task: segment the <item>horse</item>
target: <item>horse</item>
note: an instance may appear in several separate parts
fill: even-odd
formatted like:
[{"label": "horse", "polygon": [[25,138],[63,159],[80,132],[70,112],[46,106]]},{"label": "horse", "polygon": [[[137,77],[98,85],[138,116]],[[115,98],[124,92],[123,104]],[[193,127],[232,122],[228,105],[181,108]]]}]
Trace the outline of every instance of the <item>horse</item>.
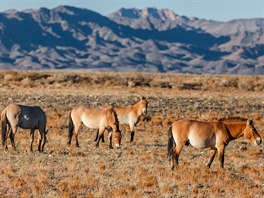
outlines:
[{"label": "horse", "polygon": [[2,130],[2,142],[3,148],[4,146],[6,150],[8,149],[7,144],[7,140],[8,136],[9,136],[13,149],[16,150],[14,139],[16,133],[19,127],[23,129],[30,129],[31,142],[30,143],[30,151],[33,151],[34,132],[37,128],[39,136],[38,141],[38,150],[39,152],[43,152],[45,144],[47,141],[46,134],[47,136],[48,131],[46,131],[46,116],[44,111],[38,106],[29,106],[14,104],[12,103],[7,106],[2,112],[1,116]]},{"label": "horse", "polygon": [[178,160],[180,152],[184,145],[191,145],[196,148],[210,148],[210,157],[206,165],[209,169],[213,161],[217,151],[220,164],[220,168],[224,168],[224,154],[225,148],[229,142],[243,136],[247,139],[253,141],[257,145],[261,144],[262,140],[260,135],[254,126],[252,120],[248,119],[247,122],[234,122],[230,123],[218,122],[204,122],[192,120],[183,119],[174,122],[169,128],[168,133],[168,148],[167,154],[168,158],[172,161],[171,168],[173,171],[175,164],[178,168]]},{"label": "horse", "polygon": [[[120,124],[125,124],[130,126],[130,130],[131,136],[130,142],[133,142],[134,138],[135,131],[135,127],[136,127],[139,121],[141,116],[147,114],[148,103],[145,97],[141,97],[139,101],[132,105],[126,106],[114,106],[114,108],[115,110]],[[97,134],[95,140],[96,142],[98,139],[98,135],[99,131],[97,131]],[[104,142],[104,139],[102,135],[102,142]]]},{"label": "horse", "polygon": [[74,132],[75,134],[76,146],[79,147],[78,138],[78,130],[82,123],[87,127],[93,129],[99,129],[99,138],[96,144],[96,147],[99,147],[99,141],[101,138],[103,134],[106,129],[110,128],[114,131],[109,133],[109,148],[111,149],[113,148],[112,143],[112,136],[113,134],[115,147],[118,148],[120,147],[121,139],[121,132],[119,129],[119,124],[117,116],[115,111],[113,107],[111,106],[106,107],[101,109],[92,108],[84,107],[86,106],[82,106],[74,108],[73,108],[69,115],[69,124],[68,141],[67,143],[69,147],[71,144],[71,140]]}]

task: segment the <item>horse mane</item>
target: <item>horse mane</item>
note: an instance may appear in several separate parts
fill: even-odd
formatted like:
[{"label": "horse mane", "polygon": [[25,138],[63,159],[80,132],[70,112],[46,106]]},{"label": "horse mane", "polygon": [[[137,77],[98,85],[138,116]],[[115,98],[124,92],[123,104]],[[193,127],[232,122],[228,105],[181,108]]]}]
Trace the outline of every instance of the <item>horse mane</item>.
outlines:
[{"label": "horse mane", "polygon": [[131,105],[129,106],[133,106],[138,103],[142,100],[146,100],[147,104],[148,103],[145,97],[143,96],[139,98],[141,99],[135,102]]},{"label": "horse mane", "polygon": [[111,107],[110,111],[113,112],[116,122],[116,125],[119,132],[119,121],[118,116],[115,110],[115,106],[112,105],[112,109]]},{"label": "horse mane", "polygon": [[109,104],[107,104],[103,106],[102,109],[107,110],[108,112],[108,110],[113,113],[116,121],[116,125],[118,126],[118,131],[119,129],[119,123],[118,116],[115,110],[115,105]]},{"label": "horse mane", "polygon": [[224,117],[219,119],[218,120],[218,121],[223,122],[245,122],[249,119],[242,117]]}]

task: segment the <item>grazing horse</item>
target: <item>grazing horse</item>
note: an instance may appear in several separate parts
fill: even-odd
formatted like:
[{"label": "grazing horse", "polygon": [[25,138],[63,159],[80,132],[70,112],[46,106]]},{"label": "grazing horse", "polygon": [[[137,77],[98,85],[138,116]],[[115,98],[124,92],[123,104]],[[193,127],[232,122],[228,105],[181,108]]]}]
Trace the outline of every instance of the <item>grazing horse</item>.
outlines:
[{"label": "grazing horse", "polygon": [[33,151],[34,132],[37,128],[39,134],[38,145],[38,151],[43,152],[44,148],[44,146],[47,140],[46,135],[48,131],[46,131],[46,116],[44,111],[38,106],[28,106],[13,104],[9,104],[2,112],[1,116],[2,128],[2,145],[5,147],[6,151],[8,149],[7,144],[7,140],[8,136],[9,136],[13,149],[16,150],[14,139],[16,133],[18,129],[18,127],[25,129],[30,129],[31,140],[30,147],[30,151]]},{"label": "grazing horse", "polygon": [[105,130],[106,129],[110,128],[114,131],[109,133],[109,148],[113,149],[112,144],[112,134],[114,137],[114,143],[117,148],[121,147],[120,146],[121,138],[121,132],[119,129],[119,124],[118,119],[113,107],[111,106],[106,107],[101,109],[97,109],[89,108],[83,106],[79,106],[81,107],[74,108],[71,112],[69,116],[69,124],[68,143],[67,143],[70,147],[71,143],[71,141],[73,134],[73,130],[75,134],[76,146],[79,147],[78,138],[78,130],[82,123],[87,127],[90,128],[95,129],[99,129],[99,139],[97,140],[96,147],[99,147],[99,141]]},{"label": "grazing horse", "polygon": [[[136,126],[139,121],[141,115],[146,115],[147,113],[148,103],[145,97],[142,97],[140,100],[133,105],[125,106],[114,106],[114,108],[117,114],[118,118],[120,124],[128,124],[130,127],[131,137],[130,142],[133,142],[134,138],[135,131],[134,130]],[[97,141],[98,137],[98,130],[95,141]],[[102,140],[104,143],[104,139],[102,135]]]},{"label": "grazing horse", "polygon": [[171,169],[174,170],[174,165],[178,166],[178,160],[181,150],[185,144],[190,144],[196,148],[210,148],[210,157],[207,164],[206,164],[209,169],[213,161],[217,150],[220,163],[220,167],[223,168],[224,166],[224,154],[225,148],[230,141],[238,138],[244,136],[245,138],[255,142],[256,146],[257,145],[261,144],[262,140],[259,134],[253,124],[253,120],[248,120],[244,123],[235,123],[211,122],[203,122],[191,120],[182,119],[182,120],[175,121],[169,129],[168,134],[168,156],[172,161],[172,165]]}]

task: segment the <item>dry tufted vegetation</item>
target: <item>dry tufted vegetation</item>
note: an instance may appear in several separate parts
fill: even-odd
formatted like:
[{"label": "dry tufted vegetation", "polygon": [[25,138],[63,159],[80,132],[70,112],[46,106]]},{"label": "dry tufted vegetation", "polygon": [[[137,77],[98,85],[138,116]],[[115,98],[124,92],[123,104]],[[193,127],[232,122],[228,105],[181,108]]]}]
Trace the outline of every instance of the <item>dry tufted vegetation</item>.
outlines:
[{"label": "dry tufted vegetation", "polygon": [[[44,153],[37,153],[37,142],[34,143],[34,153],[29,152],[29,131],[20,129],[15,138],[18,151],[14,152],[10,146],[8,151],[0,150],[0,197],[130,197],[264,197],[264,161],[263,144],[257,147],[242,138],[232,142],[227,146],[224,171],[218,168],[219,163],[216,158],[210,170],[205,167],[205,163],[209,155],[209,150],[198,150],[191,147],[184,147],[180,157],[180,168],[172,172],[166,155],[167,131],[170,122],[183,117],[202,120],[215,120],[228,117],[238,117],[253,118],[258,130],[263,137],[264,125],[264,76],[227,76],[133,73],[97,73],[73,72],[28,72],[0,71],[0,79],[1,109],[11,102],[29,105],[39,105],[47,112],[49,133]],[[147,97],[149,104],[148,116],[142,119],[136,130],[135,141],[130,143],[130,135],[126,126],[122,126],[124,133],[121,149],[108,150],[108,141],[101,143],[99,149],[94,146],[95,131],[82,127],[79,137],[80,148],[66,146],[67,138],[68,115],[72,107],[84,104],[93,107],[100,107],[106,103],[121,105],[127,105],[136,102],[141,95]]]}]

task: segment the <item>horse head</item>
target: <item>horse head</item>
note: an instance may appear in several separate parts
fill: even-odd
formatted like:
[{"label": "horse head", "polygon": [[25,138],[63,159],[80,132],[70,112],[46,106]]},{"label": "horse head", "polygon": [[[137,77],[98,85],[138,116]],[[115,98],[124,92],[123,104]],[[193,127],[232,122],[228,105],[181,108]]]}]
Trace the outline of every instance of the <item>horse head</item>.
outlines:
[{"label": "horse head", "polygon": [[108,123],[112,129],[113,131],[113,141],[116,147],[116,148],[120,148],[121,140],[121,132],[119,128],[119,123],[117,114],[115,110],[114,111],[114,106],[111,106],[113,107],[109,109],[108,117],[107,120],[108,118]]},{"label": "horse head", "polygon": [[120,148],[121,142],[121,136],[122,138],[121,132],[119,129],[117,132],[116,130],[113,134],[113,141],[116,147],[116,148]]},{"label": "horse head", "polygon": [[145,97],[141,97],[140,103],[140,107],[144,116],[145,115],[147,114],[148,103]]},{"label": "horse head", "polygon": [[260,145],[262,143],[262,139],[260,135],[256,129],[253,123],[253,120],[249,119],[248,118],[246,127],[243,131],[244,137],[249,140],[253,142],[257,145]]}]

